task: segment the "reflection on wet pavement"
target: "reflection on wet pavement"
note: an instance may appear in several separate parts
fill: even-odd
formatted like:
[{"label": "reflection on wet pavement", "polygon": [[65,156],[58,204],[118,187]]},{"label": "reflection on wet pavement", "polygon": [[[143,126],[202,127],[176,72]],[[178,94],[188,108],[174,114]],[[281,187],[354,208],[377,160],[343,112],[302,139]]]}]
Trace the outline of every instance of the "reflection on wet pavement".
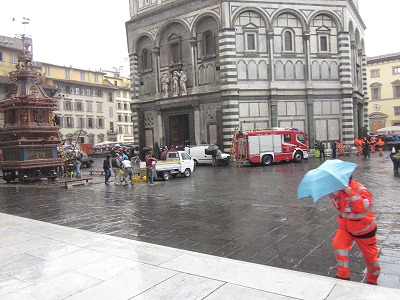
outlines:
[{"label": "reflection on wet pavement", "polygon": [[[61,188],[59,184],[35,183],[25,185],[0,183],[0,211],[6,213],[66,226],[198,252],[261,264],[333,277],[336,265],[331,244],[332,237],[336,228],[336,212],[327,197],[314,204],[312,200],[296,200],[296,189],[304,174],[321,163],[319,159],[311,158],[299,164],[287,163],[265,167],[240,167],[233,166],[215,168],[206,166],[199,166],[190,178],[173,178],[167,182],[157,181],[153,186],[140,183],[127,187],[103,184],[103,177],[94,177],[95,183],[86,187]],[[358,156],[347,156],[342,159],[359,163],[354,175],[355,179],[365,184],[372,193],[375,201],[375,212],[378,223],[378,244],[381,250],[382,271],[379,285],[400,288],[400,224],[399,220],[400,204],[398,198],[400,177],[393,177],[391,160],[386,156],[374,156],[367,160]],[[352,280],[362,282],[365,275],[365,263],[356,244],[352,250],[350,260]],[[97,159],[94,168],[99,168],[103,159]],[[82,169],[83,175],[88,174],[88,169]]]}]

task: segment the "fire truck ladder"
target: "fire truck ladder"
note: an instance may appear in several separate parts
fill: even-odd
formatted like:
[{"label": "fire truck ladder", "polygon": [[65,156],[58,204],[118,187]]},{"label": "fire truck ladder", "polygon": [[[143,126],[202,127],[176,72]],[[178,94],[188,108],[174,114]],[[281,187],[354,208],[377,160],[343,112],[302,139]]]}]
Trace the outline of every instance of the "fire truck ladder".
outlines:
[{"label": "fire truck ladder", "polygon": [[231,163],[235,160],[236,156],[235,143],[237,139],[236,138],[237,133],[238,129],[238,127],[236,127],[234,131],[234,132],[231,144],[230,155],[230,163]]},{"label": "fire truck ladder", "polygon": [[[246,150],[246,148],[242,141],[238,141],[237,139],[238,127],[236,127],[234,133],[232,140],[231,148],[230,153],[230,162],[232,162],[235,160],[237,167],[239,167],[246,162],[244,158],[246,155],[244,155]],[[238,154],[237,152],[236,154],[236,149],[235,145],[237,143]],[[237,158],[236,156],[237,154]]]}]

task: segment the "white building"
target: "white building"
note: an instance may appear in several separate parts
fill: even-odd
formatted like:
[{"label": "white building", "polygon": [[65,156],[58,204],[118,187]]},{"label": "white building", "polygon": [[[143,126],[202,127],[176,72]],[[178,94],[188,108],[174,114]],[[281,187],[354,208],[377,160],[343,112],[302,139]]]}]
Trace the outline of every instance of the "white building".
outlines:
[{"label": "white building", "polygon": [[268,1],[254,0],[242,1],[130,0],[130,19],[126,24],[131,70],[134,131],[135,140],[142,146],[152,146],[156,141],[161,145],[208,142],[216,142],[226,150],[230,148],[232,136],[236,127],[245,130],[272,127],[293,127],[306,130],[311,146],[316,139],[324,141],[341,140],[346,144],[352,144],[354,137],[362,134],[362,126],[368,126],[366,95],[366,61],[364,45],[364,24],[358,12],[358,2],[350,0],[322,1]]}]

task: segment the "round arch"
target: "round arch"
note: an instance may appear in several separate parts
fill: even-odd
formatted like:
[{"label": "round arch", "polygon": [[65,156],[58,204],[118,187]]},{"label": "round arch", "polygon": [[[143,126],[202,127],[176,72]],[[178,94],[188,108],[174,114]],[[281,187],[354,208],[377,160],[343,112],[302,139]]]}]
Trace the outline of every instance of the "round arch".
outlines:
[{"label": "round arch", "polygon": [[196,16],[197,17],[193,20],[193,24],[190,33],[190,38],[192,38],[196,37],[196,30],[199,23],[205,18],[210,17],[214,19],[217,23],[218,29],[221,29],[221,20],[219,16],[216,13],[212,12],[206,12]]},{"label": "round arch", "polygon": [[158,30],[156,34],[154,43],[155,47],[159,47],[160,45],[160,40],[163,33],[166,28],[175,23],[177,23],[183,26],[186,30],[189,36],[191,35],[191,31],[187,23],[181,20],[177,19],[171,19],[162,25]]},{"label": "round arch", "polygon": [[138,44],[141,39],[146,37],[150,39],[151,42],[154,46],[154,36],[153,36],[149,33],[148,32],[144,32],[144,33],[139,34],[135,39],[132,44],[132,48],[134,51],[132,52],[136,53],[137,48]]},{"label": "round arch", "polygon": [[238,17],[244,12],[249,11],[254,12],[260,15],[260,16],[267,26],[267,29],[269,29],[272,27],[272,23],[268,18],[268,17],[265,13],[265,12],[255,7],[242,7],[233,14],[232,16],[231,23],[233,28],[234,26],[234,25]]},{"label": "round arch", "polygon": [[325,10],[321,10],[315,12],[310,15],[308,24],[307,25],[308,28],[310,28],[311,23],[313,19],[320,15],[326,15],[330,17],[335,23],[337,27],[338,32],[341,32],[343,29],[343,25],[338,16],[334,13],[330,11]]},{"label": "round arch", "polygon": [[272,18],[271,22],[273,25],[275,21],[280,15],[285,14],[291,14],[295,16],[300,22],[302,26],[303,30],[306,30],[306,21],[303,15],[299,12],[293,9],[287,8],[283,8],[285,9],[281,9],[274,13]]}]

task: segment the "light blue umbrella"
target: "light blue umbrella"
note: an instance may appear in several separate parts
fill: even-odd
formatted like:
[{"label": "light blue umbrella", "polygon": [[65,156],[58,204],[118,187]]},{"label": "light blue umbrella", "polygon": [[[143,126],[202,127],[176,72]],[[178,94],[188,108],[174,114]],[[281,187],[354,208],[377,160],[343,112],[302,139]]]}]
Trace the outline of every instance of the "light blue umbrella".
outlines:
[{"label": "light blue umbrella", "polygon": [[348,186],[350,177],[357,165],[353,163],[344,161],[337,159],[327,160],[317,168],[306,173],[299,185],[297,191],[297,195],[298,199],[308,197],[312,197],[315,203],[319,199],[324,196],[342,189],[346,186]]}]

